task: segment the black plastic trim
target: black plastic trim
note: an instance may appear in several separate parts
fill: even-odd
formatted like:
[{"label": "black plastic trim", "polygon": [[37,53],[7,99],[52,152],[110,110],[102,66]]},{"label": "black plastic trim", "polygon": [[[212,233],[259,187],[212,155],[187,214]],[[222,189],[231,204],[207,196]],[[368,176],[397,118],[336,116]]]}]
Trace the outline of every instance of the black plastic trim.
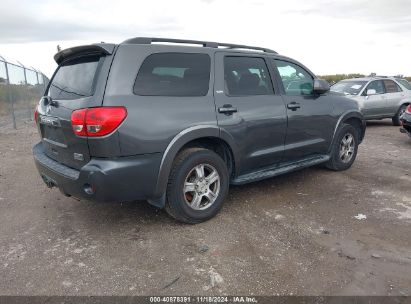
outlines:
[{"label": "black plastic trim", "polygon": [[82,54],[93,54],[108,55],[112,54],[115,48],[115,44],[95,44],[91,45],[86,45],[74,47],[62,50],[56,54],[55,54],[54,58],[57,64],[59,64],[59,65],[67,59],[74,56]]},{"label": "black plastic trim", "polygon": [[36,161],[37,160],[41,165],[45,166],[56,173],[60,174],[67,178],[69,178],[73,180],[77,180],[79,178],[80,172],[80,171],[71,168],[59,163],[48,157],[47,156],[44,151],[44,148],[42,144],[38,144],[33,147],[33,155]]}]

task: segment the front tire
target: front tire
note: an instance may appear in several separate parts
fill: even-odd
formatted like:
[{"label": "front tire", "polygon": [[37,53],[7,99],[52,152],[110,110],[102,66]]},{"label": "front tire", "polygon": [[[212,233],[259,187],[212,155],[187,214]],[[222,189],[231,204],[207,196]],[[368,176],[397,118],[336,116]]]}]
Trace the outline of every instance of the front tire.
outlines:
[{"label": "front tire", "polygon": [[401,105],[401,106],[395,115],[392,119],[392,122],[394,126],[400,126],[401,124],[400,118],[405,111],[405,110],[407,106],[408,105]]},{"label": "front tire", "polygon": [[326,167],[332,170],[337,171],[341,171],[346,170],[351,167],[356,157],[358,149],[359,138],[358,134],[360,133],[351,125],[347,124],[343,124],[341,128],[339,129],[332,147],[331,152],[331,156],[330,160],[326,163]]},{"label": "front tire", "polygon": [[179,153],[174,161],[167,187],[167,197],[165,209],[168,214],[179,221],[192,224],[203,222],[215,216],[221,208],[228,191],[229,185],[229,176],[227,166],[219,155],[210,150],[202,148],[189,148]]}]

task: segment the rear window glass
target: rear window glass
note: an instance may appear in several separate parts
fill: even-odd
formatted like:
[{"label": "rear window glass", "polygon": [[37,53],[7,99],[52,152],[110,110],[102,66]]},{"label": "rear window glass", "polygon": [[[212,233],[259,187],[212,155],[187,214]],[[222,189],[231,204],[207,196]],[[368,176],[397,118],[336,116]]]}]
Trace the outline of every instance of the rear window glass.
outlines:
[{"label": "rear window glass", "polygon": [[138,95],[149,96],[205,96],[209,90],[210,68],[210,57],[205,54],[168,53],[160,53],[148,56],[143,63],[137,76],[134,87],[134,93]]},{"label": "rear window glass", "polygon": [[52,99],[63,100],[72,100],[92,96],[94,93],[94,84],[101,57],[97,56],[93,56],[91,57],[85,57],[69,61],[60,66],[52,80],[49,90],[49,95]]}]

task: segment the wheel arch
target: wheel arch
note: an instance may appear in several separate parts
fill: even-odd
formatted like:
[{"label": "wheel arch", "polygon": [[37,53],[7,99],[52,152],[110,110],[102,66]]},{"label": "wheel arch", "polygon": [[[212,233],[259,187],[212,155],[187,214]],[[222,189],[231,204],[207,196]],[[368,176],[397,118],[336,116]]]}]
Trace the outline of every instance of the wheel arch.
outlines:
[{"label": "wheel arch", "polygon": [[365,135],[366,126],[366,122],[365,121],[362,113],[356,110],[351,110],[342,114],[338,120],[334,130],[332,142],[330,148],[330,150],[333,145],[336,137],[337,132],[341,125],[347,123],[359,128],[360,128],[361,132],[359,133],[360,143],[361,143]]},{"label": "wheel arch", "polygon": [[206,125],[187,128],[176,135],[169,143],[164,153],[161,161],[156,184],[155,187],[154,198],[148,200],[149,203],[161,208],[164,207],[165,201],[165,192],[170,172],[171,172],[173,162],[178,153],[184,149],[190,147],[204,147],[212,150],[221,156],[228,166],[229,171],[231,176],[235,175],[236,169],[238,166],[238,152],[234,141],[230,135],[226,131],[222,130],[217,126],[209,126]]}]

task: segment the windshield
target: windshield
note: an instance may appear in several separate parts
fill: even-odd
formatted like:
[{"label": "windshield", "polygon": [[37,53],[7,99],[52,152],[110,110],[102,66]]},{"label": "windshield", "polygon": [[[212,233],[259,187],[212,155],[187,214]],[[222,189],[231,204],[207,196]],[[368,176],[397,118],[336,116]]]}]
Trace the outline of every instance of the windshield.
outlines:
[{"label": "windshield", "polygon": [[100,57],[96,56],[89,57],[85,57],[72,60],[60,66],[57,71],[51,82],[48,95],[52,97],[52,99],[69,100],[92,96],[94,88],[94,81],[100,61]]},{"label": "windshield", "polygon": [[411,90],[411,84],[405,79],[396,79],[397,83],[398,82],[406,88],[406,89]]},{"label": "windshield", "polygon": [[334,92],[345,93],[343,94],[350,95],[358,95],[363,88],[367,83],[367,81],[362,81],[350,80],[348,81],[341,81],[333,85],[330,90]]}]

